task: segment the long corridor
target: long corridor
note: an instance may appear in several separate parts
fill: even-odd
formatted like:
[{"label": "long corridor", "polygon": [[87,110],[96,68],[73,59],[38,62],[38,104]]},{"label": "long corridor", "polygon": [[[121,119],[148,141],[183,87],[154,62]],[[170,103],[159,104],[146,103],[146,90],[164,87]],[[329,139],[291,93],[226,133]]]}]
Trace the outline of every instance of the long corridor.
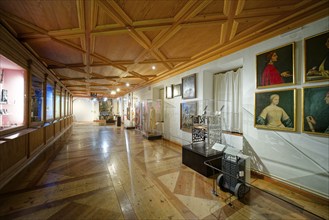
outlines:
[{"label": "long corridor", "polygon": [[63,147],[54,160],[45,164],[44,172],[35,175],[31,169],[30,175],[11,183],[0,196],[0,219],[146,219],[308,219],[328,219],[328,201],[316,200],[292,193],[286,189],[271,187],[259,180],[253,180],[255,186],[277,190],[277,194],[284,193],[291,197],[289,202],[285,202],[259,190],[253,188],[241,202],[227,192],[219,192],[218,198],[212,194],[212,179],[204,177],[181,163],[181,147],[163,140],[150,141],[145,139],[139,131],[125,129],[115,126],[101,126],[97,124],[75,123],[70,136],[63,143]]}]

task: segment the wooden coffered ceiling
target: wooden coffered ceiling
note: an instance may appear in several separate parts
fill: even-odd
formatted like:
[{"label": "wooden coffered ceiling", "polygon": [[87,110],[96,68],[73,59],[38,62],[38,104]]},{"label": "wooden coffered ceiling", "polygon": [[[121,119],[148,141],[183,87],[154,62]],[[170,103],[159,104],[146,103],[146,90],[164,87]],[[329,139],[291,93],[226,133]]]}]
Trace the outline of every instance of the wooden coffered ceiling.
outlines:
[{"label": "wooden coffered ceiling", "polygon": [[[269,38],[280,34],[324,17],[328,15],[329,7],[328,0],[0,0],[0,15],[1,23],[41,61],[71,92],[75,96],[84,96],[89,97],[91,93],[96,93],[101,96],[110,96],[110,91],[118,88],[122,90],[115,96],[121,96],[132,90],[154,83],[247,47]],[[124,86],[128,82],[130,87]],[[150,68],[155,65],[155,69]]]}]

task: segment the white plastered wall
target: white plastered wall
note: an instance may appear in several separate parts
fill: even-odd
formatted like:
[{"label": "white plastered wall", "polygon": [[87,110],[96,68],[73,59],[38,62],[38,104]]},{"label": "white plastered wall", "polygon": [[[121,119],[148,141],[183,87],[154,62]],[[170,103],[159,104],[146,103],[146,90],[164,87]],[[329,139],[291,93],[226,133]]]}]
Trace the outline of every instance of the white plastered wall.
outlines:
[{"label": "white plastered wall", "polygon": [[74,98],[73,103],[73,115],[74,121],[81,122],[93,122],[93,121],[98,119],[99,111],[99,105],[98,101],[92,101],[91,99],[87,98]]},{"label": "white plastered wall", "polygon": [[[309,135],[301,132],[301,89],[305,86],[326,84],[328,82],[322,83],[303,83],[304,65],[304,57],[303,53],[304,43],[304,39],[327,30],[329,30],[329,16],[316,22],[304,26],[286,34],[272,38],[250,47],[180,74],[169,79],[164,80],[154,85],[134,92],[141,100],[146,99],[152,99],[152,88],[161,86],[165,87],[174,84],[181,83],[181,78],[185,76],[197,73],[197,98],[188,101],[207,99],[212,99],[212,74],[232,69],[243,66],[242,82],[243,86],[243,150],[251,155],[253,168],[270,176],[315,193],[328,198],[329,194],[329,139],[325,137]],[[297,132],[283,132],[258,129],[254,128],[254,93],[261,90],[256,90],[256,54],[293,42],[295,42],[295,61],[296,85],[271,89],[266,89],[266,91],[294,88],[298,89],[297,96]],[[172,141],[182,144],[188,143],[191,139],[191,134],[180,130],[180,104],[183,100],[179,96],[172,99],[165,99],[164,137]],[[241,139],[228,136],[226,138],[234,144],[238,148],[242,148],[241,143]]]}]

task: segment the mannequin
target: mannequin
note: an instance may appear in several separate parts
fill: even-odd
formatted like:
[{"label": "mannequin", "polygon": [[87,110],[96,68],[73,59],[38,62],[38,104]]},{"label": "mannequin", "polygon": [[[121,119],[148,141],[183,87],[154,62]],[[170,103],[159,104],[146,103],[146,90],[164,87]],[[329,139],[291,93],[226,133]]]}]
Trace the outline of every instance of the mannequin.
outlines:
[{"label": "mannequin", "polygon": [[150,131],[153,132],[154,132],[154,131],[156,128],[156,116],[154,107],[152,106],[150,109]]}]

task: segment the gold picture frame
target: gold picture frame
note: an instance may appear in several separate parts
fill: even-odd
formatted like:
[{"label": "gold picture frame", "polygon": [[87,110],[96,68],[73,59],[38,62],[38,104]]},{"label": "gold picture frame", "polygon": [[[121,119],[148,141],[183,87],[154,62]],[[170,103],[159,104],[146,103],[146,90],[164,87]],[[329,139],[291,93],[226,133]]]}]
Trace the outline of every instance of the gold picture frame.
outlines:
[{"label": "gold picture frame", "polygon": [[182,78],[182,99],[191,99],[196,98],[196,74],[193,74]]},{"label": "gold picture frame", "polygon": [[256,55],[256,88],[267,88],[272,87],[287,86],[295,84],[295,43],[290,43],[285,45],[271,49]]},{"label": "gold picture frame", "polygon": [[272,130],[287,131],[293,132],[296,131],[296,89],[288,89],[284,90],[277,90],[273,91],[259,92],[255,93],[255,99],[254,122],[254,126],[257,128]]},{"label": "gold picture frame", "polygon": [[328,117],[329,109],[329,85],[322,85],[318,86],[303,87],[302,91],[302,132],[310,134],[317,135],[329,136],[329,115]]},{"label": "gold picture frame", "polygon": [[329,31],[324,32],[304,39],[304,61],[305,67],[304,65],[305,70],[304,75],[304,82],[310,82],[329,81]]},{"label": "gold picture frame", "polygon": [[197,101],[194,101],[190,102],[185,102],[180,104],[180,129],[187,132],[192,132],[192,125],[193,127],[192,119],[191,115],[197,115]]}]

